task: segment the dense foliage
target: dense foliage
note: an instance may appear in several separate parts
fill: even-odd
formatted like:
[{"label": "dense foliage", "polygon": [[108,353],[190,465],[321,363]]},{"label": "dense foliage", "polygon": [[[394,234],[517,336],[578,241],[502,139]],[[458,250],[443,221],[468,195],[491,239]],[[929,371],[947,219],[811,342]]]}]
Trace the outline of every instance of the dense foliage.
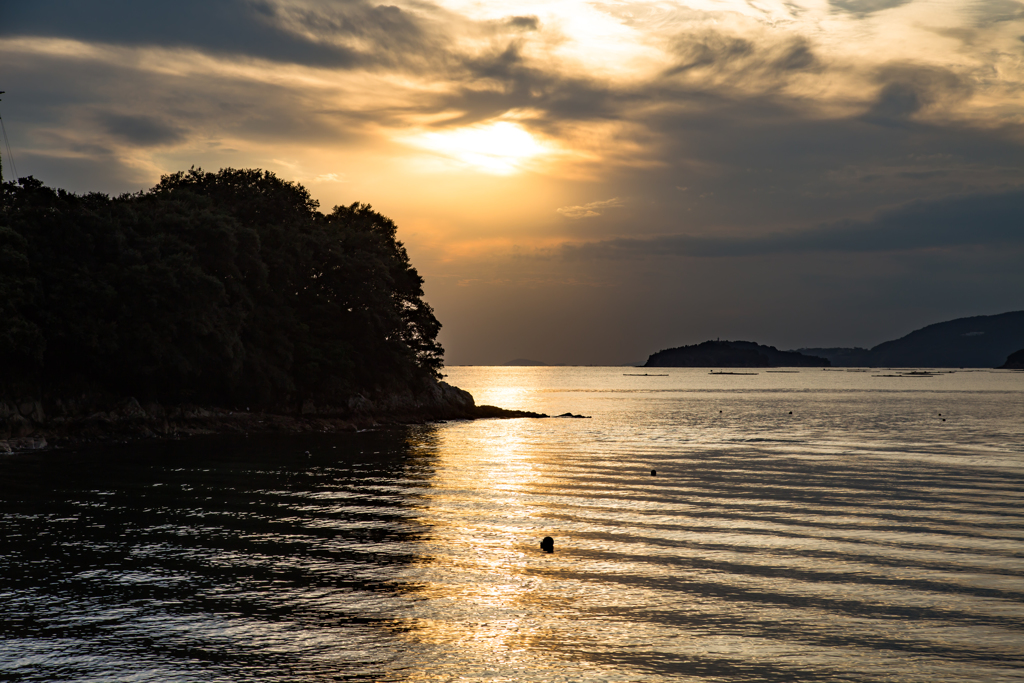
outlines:
[{"label": "dense foliage", "polygon": [[273,405],[311,398],[326,400],[437,375],[443,352],[436,340],[440,325],[422,297],[422,279],[411,265],[392,221],[362,204],[337,207],[325,216],[305,188],[264,171],[226,169],[214,174],[195,169],[166,176],[150,191],[113,198],[100,194],[78,195],[48,188],[30,177],[5,185],[0,220],[0,373],[35,383],[48,393],[83,387],[142,398]]}]

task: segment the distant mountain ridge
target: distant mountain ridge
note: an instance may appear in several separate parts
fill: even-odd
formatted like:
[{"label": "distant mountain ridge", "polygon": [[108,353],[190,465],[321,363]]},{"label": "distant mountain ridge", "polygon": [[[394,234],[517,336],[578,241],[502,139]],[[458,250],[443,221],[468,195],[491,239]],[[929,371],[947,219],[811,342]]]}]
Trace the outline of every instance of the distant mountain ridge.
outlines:
[{"label": "distant mountain ridge", "polygon": [[534,367],[546,366],[549,364],[539,361],[521,358],[519,358],[503,363],[504,366],[527,367]]},{"label": "distant mountain ridge", "polygon": [[797,352],[828,358],[836,367],[916,367],[993,368],[1002,366],[1010,354],[1024,347],[1024,310],[994,315],[966,317],[933,324],[914,331],[901,338],[885,342],[870,349],[856,348],[800,348]]},{"label": "distant mountain ridge", "polygon": [[652,354],[643,367],[703,367],[756,368],[779,367],[826,367],[831,364],[826,358],[811,356],[796,351],[780,351],[772,346],[767,346],[747,341],[727,341],[713,340],[694,345],[666,349]]}]

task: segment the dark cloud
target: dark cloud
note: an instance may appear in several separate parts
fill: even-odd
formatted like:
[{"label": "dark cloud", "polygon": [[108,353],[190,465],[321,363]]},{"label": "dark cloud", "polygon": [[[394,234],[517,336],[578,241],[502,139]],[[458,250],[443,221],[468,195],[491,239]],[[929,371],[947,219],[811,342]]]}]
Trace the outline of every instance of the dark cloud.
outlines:
[{"label": "dark cloud", "polygon": [[522,45],[517,39],[481,55],[462,58],[458,72],[454,73],[464,85],[430,103],[432,107],[439,109],[457,109],[464,112],[463,116],[447,121],[446,125],[470,123],[499,116],[511,110],[529,108],[537,112],[531,123],[541,129],[566,123],[604,118],[620,118],[627,115],[616,100],[626,101],[629,97],[602,83],[580,76],[568,76],[529,65],[522,55]]},{"label": "dark cloud", "polygon": [[79,189],[83,192],[102,190],[109,193],[131,192],[152,186],[155,180],[146,173],[130,167],[111,149],[95,145],[72,150],[78,155],[59,154],[49,155],[29,152],[20,154],[17,159],[22,176],[32,175],[50,187],[72,188],[81,187],[83,178],[90,178],[89,186]]},{"label": "dark cloud", "polygon": [[1001,194],[960,197],[928,202],[919,201],[880,213],[870,220],[859,221],[845,220],[805,230],[761,236],[731,237],[672,235],[647,238],[619,238],[563,248],[563,255],[568,259],[613,258],[640,258],[672,256],[721,258],[821,252],[882,252],[939,249],[954,247],[1009,245],[1024,248],[1024,191],[1018,190]]},{"label": "dark cloud", "polygon": [[888,9],[899,7],[909,3],[912,0],[830,0],[830,4],[834,9],[851,13],[861,16]]},{"label": "dark cloud", "polygon": [[752,42],[744,38],[724,34],[720,32],[708,31],[701,34],[682,36],[676,39],[673,52],[680,58],[678,64],[666,72],[670,75],[700,68],[713,67],[722,69],[740,60],[745,60],[755,53],[755,48]]},{"label": "dark cloud", "polygon": [[1018,0],[988,0],[984,3],[979,3],[975,10],[976,21],[978,25],[1015,21],[1024,18],[1024,5]]},{"label": "dark cloud", "polygon": [[946,69],[903,64],[897,64],[884,67],[876,77],[882,85],[877,98],[864,118],[877,123],[900,123],[927,107],[940,103],[945,104],[967,98],[972,92],[972,85],[962,77]]},{"label": "dark cloud", "polygon": [[812,50],[809,42],[802,39],[795,39],[786,45],[781,55],[774,61],[774,65],[779,68],[786,71],[795,71],[808,69],[817,66],[817,59]]},{"label": "dark cloud", "polygon": [[[174,47],[189,47],[211,53],[240,55],[290,63],[343,68],[395,62],[399,55],[421,53],[429,41],[414,17],[396,7],[370,4],[361,0],[344,0],[316,10],[296,6],[286,15],[282,9],[260,0],[178,0],[172,3],[151,3],[132,0],[111,0],[101,3],[84,3],[73,0],[37,0],[4,7],[4,19],[0,26],[0,36],[39,36],[67,38],[118,45]],[[370,41],[372,48],[359,51],[339,44],[332,38],[353,37]]]},{"label": "dark cloud", "polygon": [[[690,108],[685,118],[699,117],[705,105],[726,104],[733,107],[739,100],[756,111],[755,96],[727,95],[709,90],[705,85],[676,82],[673,78],[697,70],[711,71],[734,79],[735,84],[754,83],[760,88],[774,91],[776,85],[800,71],[821,68],[810,42],[800,38],[789,38],[761,46],[726,32],[706,31],[676,37],[673,50],[678,62],[654,80],[618,85],[584,75],[568,75],[540,67],[523,58],[523,41],[513,39],[484,54],[462,58],[452,76],[460,75],[467,85],[437,100],[433,106],[463,110],[465,114],[446,123],[467,123],[498,116],[510,110],[528,108],[538,112],[530,123],[549,133],[573,122],[598,120],[653,122],[659,111],[670,111],[674,104]],[[481,88],[481,80],[490,85]]]},{"label": "dark cloud", "polygon": [[131,144],[142,146],[151,146],[174,143],[184,139],[184,131],[179,127],[165,122],[153,116],[141,115],[127,115],[108,113],[100,116],[100,122],[113,136]]},{"label": "dark cloud", "polygon": [[665,71],[664,76],[670,77],[696,71],[701,71],[729,77],[733,82],[759,82],[764,86],[768,86],[781,79],[787,78],[794,72],[817,68],[821,66],[810,42],[803,37],[790,37],[782,40],[755,42],[750,38],[732,34],[724,31],[706,29],[696,33],[685,33],[675,38],[672,50],[677,59],[677,63]]},{"label": "dark cloud", "polygon": [[345,140],[347,128],[358,126],[361,119],[375,115],[351,110],[341,111],[327,108],[299,84],[279,81],[269,83],[238,77],[232,73],[179,73],[141,70],[132,65],[119,62],[69,60],[60,55],[13,55],[7,59],[12,72],[7,84],[9,103],[6,113],[22,131],[59,129],[63,136],[88,139],[97,133],[143,146],[177,143],[193,135],[229,132],[234,135],[284,141]]},{"label": "dark cloud", "polygon": [[527,16],[515,16],[508,19],[507,24],[515,29],[522,30],[535,31],[540,28],[540,22],[538,17],[531,15]]}]

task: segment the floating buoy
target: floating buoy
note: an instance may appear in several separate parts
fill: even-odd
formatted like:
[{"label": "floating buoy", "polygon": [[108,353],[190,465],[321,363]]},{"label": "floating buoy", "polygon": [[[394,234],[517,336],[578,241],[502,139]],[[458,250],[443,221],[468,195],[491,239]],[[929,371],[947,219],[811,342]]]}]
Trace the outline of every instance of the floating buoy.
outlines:
[{"label": "floating buoy", "polygon": [[553,537],[547,536],[540,542],[540,546],[543,551],[549,553],[553,553],[554,545]]},{"label": "floating buoy", "polygon": [[794,413],[791,411],[789,411],[789,414],[791,415]]},{"label": "floating buoy", "polygon": [[657,474],[656,470],[652,469],[651,472],[651,476],[656,476]]}]

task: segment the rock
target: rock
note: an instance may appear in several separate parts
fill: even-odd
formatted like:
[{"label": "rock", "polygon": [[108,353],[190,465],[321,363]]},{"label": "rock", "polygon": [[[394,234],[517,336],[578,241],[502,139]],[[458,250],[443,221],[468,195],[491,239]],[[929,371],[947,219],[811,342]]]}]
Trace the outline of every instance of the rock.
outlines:
[{"label": "rock", "polygon": [[449,406],[458,410],[470,412],[475,406],[475,401],[473,397],[469,392],[442,381],[438,381],[437,385],[440,395],[439,397],[442,404]]},{"label": "rock", "polygon": [[186,406],[182,406],[180,410],[181,417],[188,419],[206,418],[211,417],[213,413],[201,407],[190,405]]},{"label": "rock", "polygon": [[41,402],[36,400],[26,400],[18,404],[18,411],[22,417],[26,418],[40,424],[44,422],[44,414]]},{"label": "rock", "polygon": [[493,406],[485,405],[481,405],[475,407],[467,417],[478,419],[487,418],[548,418],[549,416],[545,414],[516,410],[509,410]]},{"label": "rock", "polygon": [[[547,417],[543,414],[476,405],[470,393],[441,381],[421,379],[404,386],[378,387],[369,393],[318,396],[299,402],[290,396],[270,410],[283,412],[237,412],[223,408],[185,404],[163,406],[155,401],[142,405],[133,397],[117,397],[101,393],[85,393],[47,399],[46,409],[50,417],[44,425],[42,403],[35,400],[0,402],[0,439],[13,449],[12,440],[19,444],[18,450],[38,449],[40,442],[22,439],[58,439],[61,446],[92,442],[163,436],[184,436],[203,433],[354,431],[392,424],[421,424],[432,421],[457,419]],[[268,410],[266,405],[253,410]]]},{"label": "rock", "polygon": [[134,397],[129,397],[123,401],[114,409],[110,411],[110,418],[113,420],[138,420],[148,418],[148,414]]},{"label": "rock", "polygon": [[142,407],[151,418],[162,419],[166,418],[166,412],[164,408],[160,403],[154,402],[149,402]]},{"label": "rock", "polygon": [[30,436],[33,433],[34,427],[31,422],[20,414],[15,414],[8,419],[8,421],[11,437],[17,438]]},{"label": "rock", "polygon": [[44,437],[32,438],[34,437],[26,437],[22,438],[11,439],[7,442],[11,451],[39,450],[46,448],[48,444]]},{"label": "rock", "polygon": [[372,411],[374,407],[373,403],[363,396],[359,394],[356,394],[348,399],[348,406],[351,411],[356,412],[368,412]]},{"label": "rock", "polygon": [[12,448],[7,440],[0,440],[0,454],[6,454],[12,452]]}]

